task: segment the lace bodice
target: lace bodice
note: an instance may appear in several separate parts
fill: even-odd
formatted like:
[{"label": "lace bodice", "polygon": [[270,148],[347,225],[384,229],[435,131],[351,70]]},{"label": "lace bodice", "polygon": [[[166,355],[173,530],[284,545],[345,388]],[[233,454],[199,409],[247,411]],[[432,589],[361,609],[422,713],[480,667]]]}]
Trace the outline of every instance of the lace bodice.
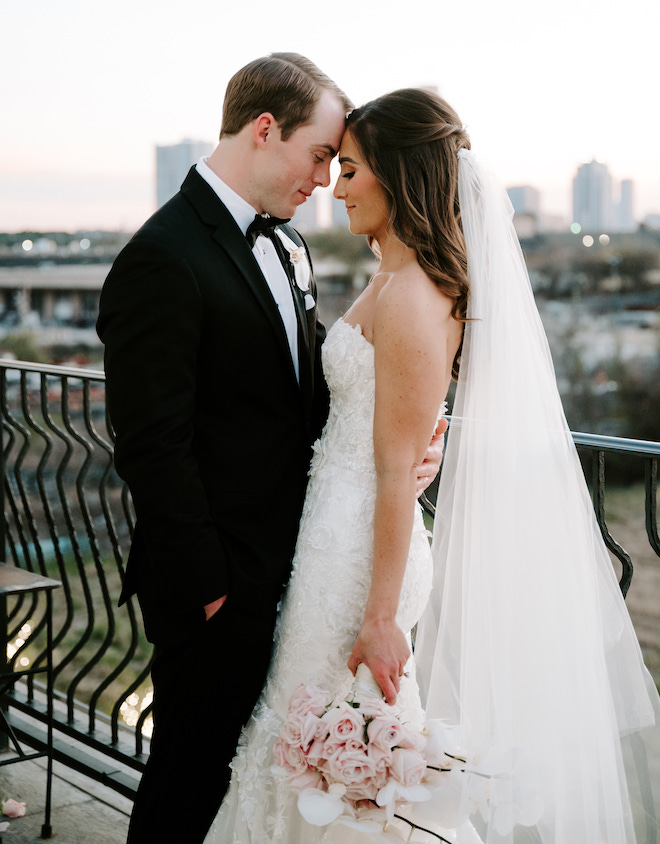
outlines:
[{"label": "lace bodice", "polygon": [[[243,737],[234,765],[233,783],[205,844],[313,844],[320,841],[334,842],[336,834],[346,844],[346,830],[314,828],[304,822],[297,811],[295,797],[273,771],[272,747],[282,726],[291,695],[302,682],[312,681],[338,699],[346,696],[354,679],[346,666],[361,622],[371,580],[376,479],[373,443],[375,388],[374,350],[359,329],[339,320],[329,331],[322,350],[324,371],[331,397],[329,417],[320,440],[315,445],[291,579],[281,606],[276,635],[276,645],[267,684]],[[431,587],[431,560],[428,537],[420,507],[416,506],[413,532],[397,617],[398,625],[408,634],[423,612]],[[411,656],[408,679],[403,678],[397,704],[400,718],[421,725],[422,713]]]},{"label": "lace bodice", "polygon": [[373,445],[373,425],[375,393],[374,348],[364,337],[359,326],[354,327],[340,319],[329,332],[322,349],[322,356],[324,373],[331,395],[329,415],[322,438],[315,443],[310,473],[310,479],[332,466],[334,471],[341,468],[351,473],[356,483],[372,492],[375,481],[375,473]]}]

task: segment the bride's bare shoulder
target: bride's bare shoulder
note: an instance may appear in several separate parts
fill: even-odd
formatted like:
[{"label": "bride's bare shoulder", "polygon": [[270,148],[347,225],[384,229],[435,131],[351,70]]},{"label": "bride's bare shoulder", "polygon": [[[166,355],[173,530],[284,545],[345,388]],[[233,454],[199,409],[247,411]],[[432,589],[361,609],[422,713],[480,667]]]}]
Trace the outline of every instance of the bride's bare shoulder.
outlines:
[{"label": "bride's bare shoulder", "polygon": [[430,319],[437,325],[438,321],[450,318],[454,300],[447,296],[417,263],[411,263],[400,270],[387,274],[388,276],[380,286],[376,303],[376,313],[389,314],[404,319],[407,315],[416,320]]}]

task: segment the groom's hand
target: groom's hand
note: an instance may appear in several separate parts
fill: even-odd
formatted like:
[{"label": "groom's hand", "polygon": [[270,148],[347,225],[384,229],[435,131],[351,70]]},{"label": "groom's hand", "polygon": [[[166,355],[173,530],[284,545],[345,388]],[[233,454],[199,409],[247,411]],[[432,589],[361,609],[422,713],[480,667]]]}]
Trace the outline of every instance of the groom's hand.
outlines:
[{"label": "groom's hand", "polygon": [[213,602],[204,606],[205,613],[207,621],[219,610],[227,599],[227,594]]},{"label": "groom's hand", "polygon": [[417,472],[417,483],[416,494],[418,498],[432,482],[438,474],[443,455],[444,443],[444,435],[448,427],[448,421],[442,417],[439,421],[431,441],[424,460],[418,467]]}]

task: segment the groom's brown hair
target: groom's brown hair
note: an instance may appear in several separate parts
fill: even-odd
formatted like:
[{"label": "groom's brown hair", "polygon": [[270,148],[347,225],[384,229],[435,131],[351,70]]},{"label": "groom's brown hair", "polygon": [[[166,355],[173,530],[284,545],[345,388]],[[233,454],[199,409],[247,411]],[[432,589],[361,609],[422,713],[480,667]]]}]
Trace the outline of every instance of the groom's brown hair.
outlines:
[{"label": "groom's brown hair", "polygon": [[278,123],[283,140],[287,140],[296,129],[310,120],[323,91],[327,90],[334,94],[348,113],[353,107],[352,103],[339,87],[310,60],[297,53],[278,52],[251,62],[236,73],[229,82],[225,96],[220,138],[237,134],[249,123],[265,112],[271,113]]}]

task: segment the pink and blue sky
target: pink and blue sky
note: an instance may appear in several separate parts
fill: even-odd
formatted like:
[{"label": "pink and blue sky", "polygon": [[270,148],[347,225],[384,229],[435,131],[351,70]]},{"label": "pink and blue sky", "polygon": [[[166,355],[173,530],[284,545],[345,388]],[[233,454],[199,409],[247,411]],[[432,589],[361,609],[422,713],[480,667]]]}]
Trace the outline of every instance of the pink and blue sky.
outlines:
[{"label": "pink and blue sky", "polygon": [[488,160],[507,185],[530,184],[541,190],[543,211],[570,217],[571,180],[579,163],[594,157],[607,163],[614,179],[634,179],[636,217],[660,212],[660,101],[657,50],[660,14],[659,0],[465,0],[360,0],[331,4],[300,0],[277,3],[267,0],[33,0],[29,3],[5,1],[0,7],[0,231],[102,229],[134,230],[155,208],[155,145],[175,143],[184,138],[216,140],[225,85],[235,70],[253,58],[277,49],[303,52],[334,78],[358,104],[396,87],[434,85],[462,116],[478,153]]}]

